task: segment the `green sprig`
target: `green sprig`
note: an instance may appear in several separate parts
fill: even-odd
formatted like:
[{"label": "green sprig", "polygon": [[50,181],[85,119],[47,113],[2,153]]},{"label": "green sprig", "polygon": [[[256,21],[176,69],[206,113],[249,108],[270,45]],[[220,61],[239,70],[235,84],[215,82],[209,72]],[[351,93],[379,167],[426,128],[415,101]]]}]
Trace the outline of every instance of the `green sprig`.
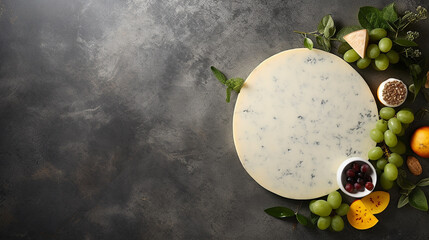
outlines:
[{"label": "green sprig", "polygon": [[244,79],[240,78],[235,78],[227,79],[225,75],[219,70],[213,66],[211,66],[211,70],[215,77],[223,84],[227,87],[226,90],[226,102],[228,102],[229,104],[230,100],[231,92],[234,91],[238,94],[240,91],[244,83]]},{"label": "green sprig", "polygon": [[310,222],[311,223],[313,222],[303,215],[298,213],[299,212],[294,212],[294,211],[286,207],[276,206],[278,207],[274,207],[270,208],[264,210],[267,214],[273,217],[281,219],[287,219],[285,218],[295,217],[295,218],[301,225],[308,226]]}]

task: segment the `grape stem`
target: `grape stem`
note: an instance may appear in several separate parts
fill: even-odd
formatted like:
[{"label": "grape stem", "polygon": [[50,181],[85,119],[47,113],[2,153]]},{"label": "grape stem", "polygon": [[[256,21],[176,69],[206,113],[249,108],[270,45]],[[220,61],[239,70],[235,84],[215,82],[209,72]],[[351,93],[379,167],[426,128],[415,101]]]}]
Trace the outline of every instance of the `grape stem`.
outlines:
[{"label": "grape stem", "polygon": [[381,147],[383,151],[387,157],[388,159],[390,156],[390,154],[388,146],[384,143],[383,144]]}]

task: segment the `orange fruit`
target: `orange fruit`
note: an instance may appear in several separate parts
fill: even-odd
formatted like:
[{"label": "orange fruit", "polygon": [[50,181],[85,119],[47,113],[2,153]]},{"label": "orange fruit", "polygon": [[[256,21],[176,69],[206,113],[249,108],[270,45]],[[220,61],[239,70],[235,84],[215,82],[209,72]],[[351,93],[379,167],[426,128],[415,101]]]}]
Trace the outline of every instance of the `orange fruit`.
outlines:
[{"label": "orange fruit", "polygon": [[415,153],[421,157],[425,158],[429,158],[429,126],[424,126],[419,128],[412,134],[410,145],[412,149]]}]

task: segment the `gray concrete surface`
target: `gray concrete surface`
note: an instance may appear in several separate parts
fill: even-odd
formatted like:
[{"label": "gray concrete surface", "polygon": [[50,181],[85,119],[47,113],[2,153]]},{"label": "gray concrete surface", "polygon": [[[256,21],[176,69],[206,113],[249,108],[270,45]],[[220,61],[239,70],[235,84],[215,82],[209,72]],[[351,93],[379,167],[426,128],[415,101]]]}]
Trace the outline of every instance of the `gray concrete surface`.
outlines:
[{"label": "gray concrete surface", "polygon": [[[263,209],[279,205],[286,206],[308,215],[307,202],[281,198],[261,188],[244,170],[235,152],[232,135],[232,114],[236,95],[229,104],[225,103],[225,90],[210,73],[209,68],[213,64],[231,77],[245,77],[264,59],[281,51],[301,46],[301,37],[292,30],[314,30],[322,16],[330,12],[339,26],[356,24],[359,6],[370,5],[382,7],[391,1],[237,1],[217,0],[187,1],[125,0],[121,1],[83,0],[0,0],[0,239],[317,239],[429,239],[428,214],[408,207],[396,210],[397,190],[392,190],[392,201],[387,211],[377,216],[380,222],[370,230],[358,231],[347,225],[342,233],[334,233],[307,228],[290,221],[281,221],[267,216]],[[403,69],[379,73],[372,70],[360,71],[374,92],[381,81],[390,76],[398,76],[410,81]],[[397,1],[398,10],[414,9],[419,4],[429,5],[424,1]],[[417,25],[425,42],[428,38],[429,26],[427,21]],[[424,173],[428,175],[429,163],[423,161]],[[413,108],[425,104],[421,96]],[[424,44],[425,53],[429,54],[428,47]]]}]

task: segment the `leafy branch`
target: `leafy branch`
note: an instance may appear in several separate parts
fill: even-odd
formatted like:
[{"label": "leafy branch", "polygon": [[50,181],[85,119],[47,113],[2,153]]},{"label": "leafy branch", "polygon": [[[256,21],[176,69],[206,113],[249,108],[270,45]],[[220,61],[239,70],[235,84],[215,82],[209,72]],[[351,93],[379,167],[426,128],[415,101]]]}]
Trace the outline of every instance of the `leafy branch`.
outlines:
[{"label": "leafy branch", "polygon": [[303,225],[306,226],[309,224],[309,219],[303,215],[298,213],[298,211],[294,212],[294,211],[286,207],[285,207],[277,206],[279,207],[275,207],[269,208],[264,210],[267,214],[276,218],[283,219],[283,220],[291,217],[295,217],[298,222]]},{"label": "leafy branch", "polygon": [[331,41],[336,40],[338,41],[338,39],[333,37],[336,33],[336,29],[333,18],[329,13],[328,15],[324,16],[319,23],[316,31],[309,32],[295,31],[294,32],[302,35],[304,39],[304,46],[309,49],[311,50],[313,47],[313,41],[307,36],[309,35],[314,36],[316,39],[316,43],[325,50],[325,51],[330,52],[331,48]]},{"label": "leafy branch", "polygon": [[412,183],[406,179],[406,173],[404,170],[400,169],[398,177],[396,181],[401,190],[400,191],[401,196],[400,196],[397,207],[401,208],[409,203],[413,207],[419,210],[424,211],[428,211],[428,202],[424,192],[419,188],[422,187],[429,186],[429,178],[425,178],[421,180],[415,184]]}]

